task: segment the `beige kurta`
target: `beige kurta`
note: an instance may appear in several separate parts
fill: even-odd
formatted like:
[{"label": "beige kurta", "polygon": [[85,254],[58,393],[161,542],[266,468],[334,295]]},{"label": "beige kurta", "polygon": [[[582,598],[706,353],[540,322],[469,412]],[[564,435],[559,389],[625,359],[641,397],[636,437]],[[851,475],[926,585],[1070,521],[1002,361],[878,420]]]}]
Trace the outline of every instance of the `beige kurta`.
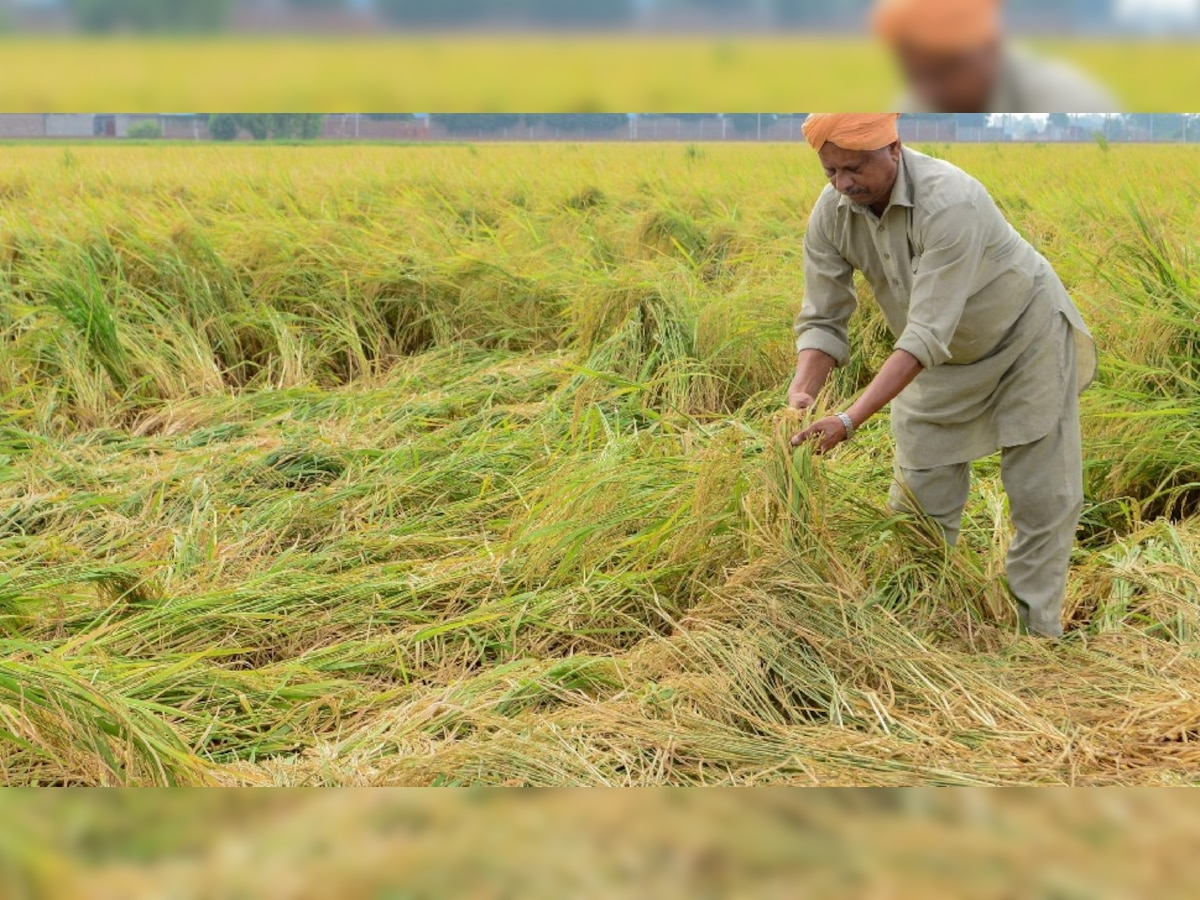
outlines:
[{"label": "beige kurta", "polygon": [[1069,380],[1060,346],[1045,337],[1052,315],[1064,316],[1075,335],[1078,390],[1088,387],[1096,373],[1096,351],[1086,325],[1048,262],[1008,224],[982,185],[957,167],[905,148],[888,208],[879,216],[826,187],[812,210],[804,244],[805,298],[795,325],[797,350],[823,350],[841,365],[849,361],[848,321],[857,304],[852,273],[863,271],[899,348],[912,354],[925,368],[892,404],[892,423],[898,463],[905,468],[922,469],[964,462],[1044,438],[1060,417]]},{"label": "beige kurta", "polygon": [[[1077,113],[1116,113],[1121,107],[1106,90],[1069,64],[1034,55],[1020,47],[1009,44],[1005,47],[996,80],[986,106],[981,112],[1000,114],[1022,114],[1060,112]],[[935,112],[921,106],[913,95],[902,95],[897,109],[902,112]]]}]

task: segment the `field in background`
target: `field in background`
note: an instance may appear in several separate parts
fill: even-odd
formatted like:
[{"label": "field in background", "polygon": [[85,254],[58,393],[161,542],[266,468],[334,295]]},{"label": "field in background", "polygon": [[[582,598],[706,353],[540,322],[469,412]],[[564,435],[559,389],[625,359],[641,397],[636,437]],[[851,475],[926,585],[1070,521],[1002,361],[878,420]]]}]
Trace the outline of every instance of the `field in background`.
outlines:
[{"label": "field in background", "polygon": [[[823,178],[810,151],[784,146],[463,145],[455,147],[13,147],[0,166],[0,775],[7,784],[1160,784],[1192,781],[1200,753],[1200,523],[1200,294],[1195,267],[1200,208],[1195,150],[1175,147],[928,146],[982,178],[1016,226],[1054,262],[1105,349],[1101,382],[1084,396],[1088,499],[1066,607],[1073,636],[1058,646],[1019,637],[999,576],[1008,535],[995,460],[982,462],[960,549],[948,557],[920,522],[885,511],[891,444],[882,420],[826,461],[785,446],[797,422],[780,409],[793,362],[790,326],[802,293],[800,237]],[[839,373],[831,405],[862,387],[891,346],[870,301],[856,323],[856,363]]]},{"label": "field in background", "polygon": [[[326,39],[273,38],[157,39],[8,38],[0,43],[0,107],[8,112],[159,111],[462,112],[710,112],[787,112],[818,109],[882,110],[896,102],[898,83],[886,54],[871,40],[841,36],[612,36],[532,35],[457,36],[433,35],[406,38]],[[1071,62],[1102,82],[1129,112],[1191,111],[1196,105],[1195,85],[1200,81],[1200,54],[1194,41],[1040,40],[1032,42],[1041,53]]]}]

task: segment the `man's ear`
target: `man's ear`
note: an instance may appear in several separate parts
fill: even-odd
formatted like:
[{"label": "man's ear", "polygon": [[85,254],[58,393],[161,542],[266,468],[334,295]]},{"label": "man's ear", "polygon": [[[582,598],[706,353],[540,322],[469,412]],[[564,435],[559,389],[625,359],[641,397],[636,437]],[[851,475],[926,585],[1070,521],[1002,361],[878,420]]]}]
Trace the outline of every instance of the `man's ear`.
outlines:
[{"label": "man's ear", "polygon": [[899,161],[902,147],[902,143],[900,139],[897,139],[889,148],[892,157],[894,161]]}]

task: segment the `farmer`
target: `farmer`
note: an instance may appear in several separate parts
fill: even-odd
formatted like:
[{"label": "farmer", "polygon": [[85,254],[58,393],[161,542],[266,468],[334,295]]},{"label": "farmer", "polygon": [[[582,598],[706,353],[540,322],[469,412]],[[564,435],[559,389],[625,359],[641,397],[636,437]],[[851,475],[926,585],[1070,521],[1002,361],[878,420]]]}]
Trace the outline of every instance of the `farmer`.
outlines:
[{"label": "farmer", "polygon": [[956,542],[968,493],[971,461],[1000,450],[1002,478],[1016,532],[1007,560],[1008,584],[1017,600],[1022,623],[1032,633],[1058,638],[1069,559],[1083,499],[1078,395],[1096,376],[1096,351],[1087,328],[1050,264],[1008,224],[982,185],[957,167],[901,146],[896,115],[816,114],[805,120],[804,136],[817,152],[829,182],[813,207],[804,242],[805,297],[795,327],[798,362],[788,396],[788,406],[801,411],[813,406],[832,369],[848,361],[847,323],[856,306],[854,270],[862,272],[896,341],[893,352],[860,397],[842,413],[815,421],[792,439],[795,445],[814,440],[820,453],[833,449],[890,402],[895,447],[894,478],[888,501],[893,509],[923,512],[938,523],[950,545]]},{"label": "farmer", "polygon": [[999,0],[878,0],[872,14],[872,28],[894,54],[911,92],[899,104],[904,111],[958,113],[1115,113],[1117,105],[1105,91],[1066,64],[1035,57],[1003,40]]}]

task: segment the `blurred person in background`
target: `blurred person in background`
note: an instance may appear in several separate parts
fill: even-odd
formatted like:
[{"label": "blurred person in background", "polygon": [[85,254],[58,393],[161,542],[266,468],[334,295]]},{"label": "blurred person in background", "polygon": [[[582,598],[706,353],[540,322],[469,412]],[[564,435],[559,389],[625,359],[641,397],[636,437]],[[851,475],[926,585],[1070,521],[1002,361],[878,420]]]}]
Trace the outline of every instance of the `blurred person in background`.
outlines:
[{"label": "blurred person in background", "polygon": [[1067,64],[1034,56],[1004,38],[1001,22],[1001,0],[877,0],[870,19],[875,32],[892,51],[909,89],[898,108],[910,112],[977,113],[1041,113],[1050,112],[1097,113],[1117,112],[1117,104],[1103,88]]},{"label": "blurred person in background", "polygon": [[1009,225],[981,183],[956,167],[901,146],[896,115],[816,114],[805,120],[804,136],[818,153],[829,182],[813,208],[804,240],[805,297],[795,325],[798,361],[787,404],[795,410],[811,410],[833,369],[849,361],[848,321],[858,305],[853,273],[862,271],[895,338],[894,351],[858,399],[843,412],[817,420],[793,438],[794,446],[810,442],[823,453],[850,439],[867,420],[890,403],[895,450],[894,478],[888,499],[891,508],[923,513],[938,523],[948,543],[956,543],[969,490],[971,462],[1000,450],[1002,479],[1016,533],[1006,560],[1009,587],[1016,598],[1022,626],[1031,633],[1054,638],[1062,635],[1061,615],[1071,552],[1083,502],[1082,461],[1078,395],[1096,377],[1097,357],[1090,333],[1051,265]]}]

